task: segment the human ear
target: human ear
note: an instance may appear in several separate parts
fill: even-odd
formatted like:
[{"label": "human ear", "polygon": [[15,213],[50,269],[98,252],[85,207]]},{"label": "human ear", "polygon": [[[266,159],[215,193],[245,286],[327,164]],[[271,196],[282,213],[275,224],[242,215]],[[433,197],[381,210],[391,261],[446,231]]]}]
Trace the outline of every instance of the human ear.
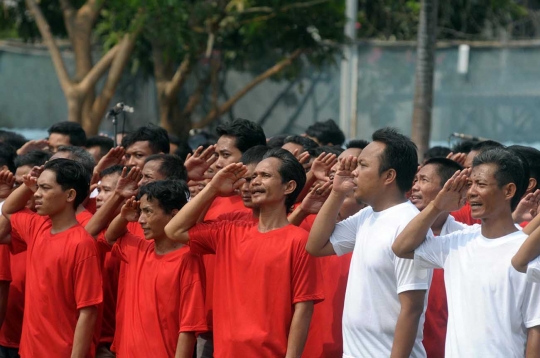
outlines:
[{"label": "human ear", "polygon": [[291,194],[296,189],[297,185],[298,184],[294,181],[292,180],[287,183],[286,184],[285,191],[285,195]]},{"label": "human ear", "polygon": [[397,177],[397,173],[395,169],[389,169],[383,174],[385,177],[385,184],[390,184],[395,181]]},{"label": "human ear", "polygon": [[503,190],[506,199],[511,200],[516,194],[517,187],[516,187],[515,183],[510,183],[506,185],[505,186]]}]

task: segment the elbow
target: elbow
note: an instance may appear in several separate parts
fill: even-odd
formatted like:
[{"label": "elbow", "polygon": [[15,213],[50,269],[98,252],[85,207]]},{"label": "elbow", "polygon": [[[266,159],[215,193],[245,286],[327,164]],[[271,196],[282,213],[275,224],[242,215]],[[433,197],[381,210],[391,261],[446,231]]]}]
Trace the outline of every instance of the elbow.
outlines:
[{"label": "elbow", "polygon": [[522,265],[522,264],[515,256],[511,259],[511,263],[515,270],[522,273],[526,273],[527,269],[527,265]]},{"label": "elbow", "polygon": [[407,255],[401,247],[398,242],[394,242],[392,246],[392,250],[397,257],[402,258],[407,258]]},{"label": "elbow", "polygon": [[318,257],[324,256],[318,248],[314,245],[308,241],[305,248],[308,253],[313,256]]},{"label": "elbow", "polygon": [[174,241],[178,241],[184,244],[188,244],[189,238],[188,232],[183,231],[179,230],[175,230],[167,224],[164,229],[164,232],[166,236],[170,239]]}]

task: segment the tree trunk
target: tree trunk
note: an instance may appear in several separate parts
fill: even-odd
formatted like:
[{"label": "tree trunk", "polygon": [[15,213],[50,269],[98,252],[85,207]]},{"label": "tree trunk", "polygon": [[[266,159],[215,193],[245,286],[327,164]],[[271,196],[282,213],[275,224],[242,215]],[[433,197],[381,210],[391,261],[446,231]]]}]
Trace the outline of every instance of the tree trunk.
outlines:
[{"label": "tree trunk", "polygon": [[423,155],[429,148],[433,102],[433,81],[435,66],[435,56],[437,12],[438,0],[422,0],[418,34],[417,54],[416,65],[414,105],[412,124],[412,139],[418,147],[419,160],[423,161]]}]

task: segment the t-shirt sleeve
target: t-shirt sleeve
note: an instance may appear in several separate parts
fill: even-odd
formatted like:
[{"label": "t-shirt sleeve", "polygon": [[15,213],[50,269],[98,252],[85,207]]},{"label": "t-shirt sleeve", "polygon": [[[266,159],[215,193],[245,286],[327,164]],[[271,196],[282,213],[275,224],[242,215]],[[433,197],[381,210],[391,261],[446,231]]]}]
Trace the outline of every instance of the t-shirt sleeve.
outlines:
[{"label": "t-shirt sleeve", "polygon": [[444,268],[445,261],[448,256],[450,249],[451,236],[454,236],[454,234],[445,235],[436,237],[432,235],[428,234],[425,241],[415,250],[414,257],[414,264],[420,268]]},{"label": "t-shirt sleeve", "polygon": [[540,325],[540,305],[538,304],[540,301],[540,283],[535,283],[527,282],[527,286],[522,306],[522,314],[524,322],[525,327],[528,328],[534,327]]},{"label": "t-shirt sleeve", "polygon": [[20,236],[20,239],[28,244],[33,241],[39,232],[42,226],[45,221],[45,217],[39,215],[27,209],[25,209],[11,215],[10,221],[13,230],[17,231]]},{"label": "t-shirt sleeve", "polygon": [[422,268],[415,264],[414,260],[398,258],[396,255],[394,258],[394,267],[397,283],[397,294],[407,291],[418,290],[428,290],[431,279],[432,270]]},{"label": "t-shirt sleeve", "polygon": [[295,304],[299,302],[313,301],[318,302],[324,300],[324,295],[322,285],[322,275],[318,259],[308,254],[305,248],[307,241],[307,232],[306,237],[301,240],[296,240],[295,253],[293,257],[292,268],[293,269],[292,276],[292,303]]},{"label": "t-shirt sleeve", "polygon": [[11,275],[10,260],[10,254],[9,247],[6,245],[0,245],[0,281],[11,281],[12,279]]},{"label": "t-shirt sleeve", "polygon": [[179,333],[184,332],[204,332],[208,330],[205,305],[205,273],[201,256],[187,252],[184,259],[180,287],[181,296],[180,301],[179,317],[180,327]]},{"label": "t-shirt sleeve", "polygon": [[76,305],[78,309],[95,305],[101,303],[103,299],[102,288],[102,282],[101,271],[97,254],[97,249],[93,241],[88,240],[80,243],[76,251],[74,274],[74,288]]},{"label": "t-shirt sleeve", "polygon": [[337,255],[340,256],[352,252],[354,249],[356,241],[356,235],[358,230],[358,226],[364,212],[364,209],[358,213],[336,224],[333,232],[330,238],[330,242],[332,245]]},{"label": "t-shirt sleeve", "polygon": [[189,239],[189,245],[192,251],[193,252],[199,254],[215,254],[219,240],[226,239],[227,234],[232,235],[231,231],[234,231],[234,223],[227,221],[212,221],[206,222],[198,223],[188,231]]},{"label": "t-shirt sleeve", "polygon": [[528,265],[526,275],[527,273],[527,279],[529,282],[536,283],[540,283],[540,257],[537,257],[535,260],[531,261]]}]

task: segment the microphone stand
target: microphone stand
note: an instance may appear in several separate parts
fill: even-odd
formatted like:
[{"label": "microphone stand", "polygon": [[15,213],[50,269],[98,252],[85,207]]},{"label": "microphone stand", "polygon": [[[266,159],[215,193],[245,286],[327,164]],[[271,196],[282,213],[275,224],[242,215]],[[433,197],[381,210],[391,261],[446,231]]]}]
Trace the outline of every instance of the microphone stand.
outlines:
[{"label": "microphone stand", "polygon": [[112,119],[114,137],[114,145],[115,147],[118,146],[117,138],[118,130],[118,126],[117,115],[116,111],[112,110],[110,112],[109,110],[109,115]]}]

